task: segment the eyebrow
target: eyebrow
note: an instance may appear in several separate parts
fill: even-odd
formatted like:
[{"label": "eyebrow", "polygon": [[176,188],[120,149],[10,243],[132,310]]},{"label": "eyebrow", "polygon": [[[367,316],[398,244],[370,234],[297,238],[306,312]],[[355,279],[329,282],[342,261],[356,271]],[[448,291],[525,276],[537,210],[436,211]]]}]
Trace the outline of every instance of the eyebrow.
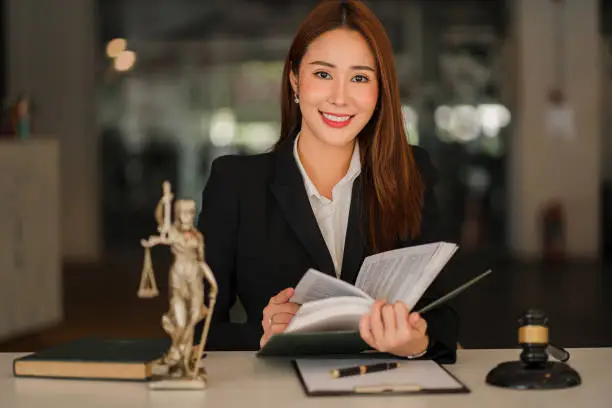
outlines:
[{"label": "eyebrow", "polygon": [[[371,67],[366,65],[357,65],[349,67],[354,70],[366,70],[374,72],[376,71]],[[336,66],[328,62],[322,61],[315,61],[308,63],[311,65],[320,65],[332,68],[336,68]]]}]

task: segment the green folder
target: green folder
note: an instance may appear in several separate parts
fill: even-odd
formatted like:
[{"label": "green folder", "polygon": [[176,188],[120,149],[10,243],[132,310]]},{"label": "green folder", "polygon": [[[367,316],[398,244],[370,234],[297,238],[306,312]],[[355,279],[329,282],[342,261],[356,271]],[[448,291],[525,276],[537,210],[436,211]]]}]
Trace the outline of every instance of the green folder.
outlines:
[{"label": "green folder", "polygon": [[328,332],[304,333],[283,333],[273,335],[267,342],[257,353],[258,356],[266,357],[269,356],[279,356],[290,357],[294,356],[307,357],[307,356],[352,355],[358,354],[371,349],[362,339],[358,331],[330,331]]}]

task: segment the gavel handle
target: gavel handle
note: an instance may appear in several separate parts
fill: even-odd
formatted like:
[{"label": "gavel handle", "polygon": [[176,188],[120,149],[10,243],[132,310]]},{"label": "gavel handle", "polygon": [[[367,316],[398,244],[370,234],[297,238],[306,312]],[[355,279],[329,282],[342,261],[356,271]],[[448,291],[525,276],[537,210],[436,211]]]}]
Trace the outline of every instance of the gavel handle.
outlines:
[{"label": "gavel handle", "polygon": [[554,345],[549,343],[547,347],[547,352],[554,358],[562,362],[566,362],[568,361],[570,357],[570,353],[562,347]]}]

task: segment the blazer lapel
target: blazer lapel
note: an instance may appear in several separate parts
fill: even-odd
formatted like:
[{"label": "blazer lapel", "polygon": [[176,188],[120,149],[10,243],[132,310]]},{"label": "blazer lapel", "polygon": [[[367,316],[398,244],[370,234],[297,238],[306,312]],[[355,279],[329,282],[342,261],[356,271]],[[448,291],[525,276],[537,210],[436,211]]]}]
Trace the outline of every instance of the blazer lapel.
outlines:
[{"label": "blazer lapel", "polygon": [[349,283],[354,284],[355,282],[366,252],[367,239],[365,235],[366,227],[364,220],[366,220],[365,208],[362,202],[363,197],[362,184],[362,177],[358,176],[355,180],[353,186],[347,228],[342,266],[341,279]]},{"label": "blazer lapel", "polygon": [[275,174],[270,188],[276,199],[288,223],[296,234],[298,238],[315,263],[315,268],[322,272],[335,276],[335,271],[332,259],[320,230],[308,199],[303,180],[293,156],[293,137],[287,137],[276,154]]}]

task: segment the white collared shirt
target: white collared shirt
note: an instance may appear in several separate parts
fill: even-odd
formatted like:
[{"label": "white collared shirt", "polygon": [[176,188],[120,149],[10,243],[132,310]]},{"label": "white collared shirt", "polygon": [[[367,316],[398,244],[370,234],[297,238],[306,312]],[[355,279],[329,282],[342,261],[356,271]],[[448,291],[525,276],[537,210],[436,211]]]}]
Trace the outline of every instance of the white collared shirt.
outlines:
[{"label": "white collared shirt", "polygon": [[298,133],[294,143],[294,156],[304,181],[306,191],[314,214],[334,264],[336,275],[339,279],[341,273],[347,227],[352,194],[353,183],[361,171],[361,166],[358,143],[356,143],[347,173],[333,188],[331,200],[321,195],[307,174],[299,158],[297,147],[299,137]]}]

